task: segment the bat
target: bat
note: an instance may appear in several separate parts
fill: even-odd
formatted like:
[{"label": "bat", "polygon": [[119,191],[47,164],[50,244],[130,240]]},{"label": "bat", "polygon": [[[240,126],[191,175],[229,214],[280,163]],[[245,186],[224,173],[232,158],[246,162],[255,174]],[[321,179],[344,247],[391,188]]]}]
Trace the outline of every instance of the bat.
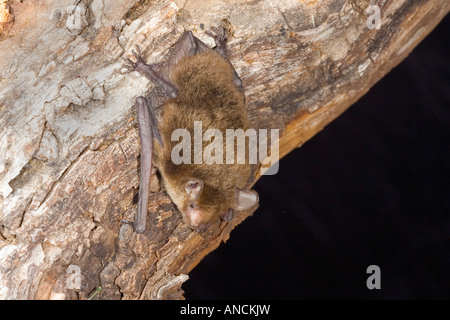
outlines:
[{"label": "bat", "polygon": [[[193,35],[192,31],[185,31],[161,62],[154,64],[146,64],[139,49],[133,51],[133,60],[127,59],[127,68],[131,71],[137,71],[155,84],[155,88],[145,97],[141,96],[136,98],[136,109],[141,149],[140,166],[140,183],[138,204],[134,224],[135,232],[140,233],[145,232],[148,207],[148,197],[152,165],[156,167],[161,175],[163,184],[169,196],[181,212],[185,223],[191,228],[199,232],[204,231],[214,219],[232,220],[235,210],[244,210],[257,205],[259,201],[257,193],[247,188],[253,171],[248,161],[227,163],[224,149],[214,149],[215,159],[224,160],[211,163],[191,161],[176,163],[173,159],[174,151],[180,141],[173,141],[173,133],[180,129],[192,136],[200,122],[202,135],[209,132],[225,133],[227,129],[248,129],[250,126],[245,107],[245,96],[242,81],[228,59],[227,46],[227,31],[221,27],[213,27],[205,33],[214,39],[216,46],[212,49]],[[194,148],[182,155],[192,159],[196,157],[195,151],[205,151],[213,143],[220,142],[220,137],[214,136],[210,141],[203,139],[199,142],[194,141]],[[161,106],[162,111],[159,122],[155,109]]]}]

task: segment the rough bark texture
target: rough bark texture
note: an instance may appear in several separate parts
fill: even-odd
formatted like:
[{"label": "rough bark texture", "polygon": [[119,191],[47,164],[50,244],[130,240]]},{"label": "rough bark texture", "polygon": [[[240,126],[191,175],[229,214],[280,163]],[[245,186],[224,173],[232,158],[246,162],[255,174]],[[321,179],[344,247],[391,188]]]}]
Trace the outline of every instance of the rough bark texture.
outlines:
[{"label": "rough bark texture", "polygon": [[134,98],[150,90],[149,82],[136,73],[121,74],[122,57],[128,57],[133,46],[138,45],[145,50],[148,62],[158,62],[184,30],[192,30],[196,36],[213,46],[203,30],[213,25],[226,24],[233,34],[229,43],[232,61],[244,82],[251,121],[256,128],[281,128],[280,149],[281,156],[300,146],[369,90],[371,86],[396,65],[428,34],[449,11],[450,2],[443,0],[395,0],[372,1],[381,9],[381,29],[368,29],[366,9],[371,1],[321,0],[278,1],[214,0],[143,1],[119,0],[2,1],[0,8],[0,299],[87,299],[96,288],[102,287],[94,299],[182,299],[181,286],[190,270],[207,254],[228,239],[231,230],[253,212],[241,212],[230,222],[217,224],[201,235],[187,228],[177,210],[155,181],[150,201],[149,231],[139,236],[125,220],[133,220],[139,177],[138,167],[139,144],[135,119]]}]

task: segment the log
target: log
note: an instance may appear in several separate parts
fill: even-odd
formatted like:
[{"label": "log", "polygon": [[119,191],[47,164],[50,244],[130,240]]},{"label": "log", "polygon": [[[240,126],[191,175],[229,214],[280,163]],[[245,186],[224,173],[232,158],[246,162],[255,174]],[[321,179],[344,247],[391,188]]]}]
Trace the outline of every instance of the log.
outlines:
[{"label": "log", "polygon": [[407,56],[450,10],[450,2],[444,0],[390,1],[346,0],[258,1],[237,0],[143,1],[121,0],[112,2],[66,0],[54,2],[1,0],[0,6],[0,299],[183,299],[182,283],[188,279],[189,272],[209,253],[230,237],[230,232],[254,211],[239,212],[231,222],[219,222],[202,235],[188,228],[170,199],[160,188],[156,178],[152,183],[152,193],[150,197],[148,231],[137,235],[128,221],[133,221],[139,185],[139,144],[134,106],[136,96],[145,94],[153,85],[136,73],[124,74],[122,64],[134,46],[140,45],[149,63],[158,62],[184,30],[190,30],[203,41],[214,46],[203,31],[213,25],[224,25],[232,32],[229,44],[232,62],[244,82],[250,119],[255,128],[280,129],[279,149],[281,157],[311,138],[362,96],[380,79]]}]

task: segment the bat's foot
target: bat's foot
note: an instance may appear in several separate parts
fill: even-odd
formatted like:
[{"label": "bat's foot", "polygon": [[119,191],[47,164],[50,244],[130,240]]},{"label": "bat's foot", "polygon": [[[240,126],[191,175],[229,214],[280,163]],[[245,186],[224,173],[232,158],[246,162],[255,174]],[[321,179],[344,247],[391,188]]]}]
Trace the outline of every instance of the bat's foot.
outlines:
[{"label": "bat's foot", "polygon": [[[227,33],[226,29],[220,26],[218,27],[211,27],[211,30],[207,31],[206,32],[207,35],[211,37],[215,40],[216,47],[213,49],[217,52],[224,58],[228,61],[227,44],[228,39],[227,38]],[[233,67],[233,81],[236,86],[241,89],[243,89],[243,86],[242,81]]]},{"label": "bat's foot", "polygon": [[145,74],[146,70],[152,66],[146,64],[142,56],[139,46],[137,46],[132,50],[132,54],[133,56],[135,61],[131,60],[130,58],[125,59],[124,69],[125,68],[129,71],[127,72],[137,71],[143,74]]},{"label": "bat's foot", "polygon": [[227,38],[227,34],[226,29],[220,26],[218,27],[211,27],[211,30],[206,31],[206,34],[214,39],[216,45],[215,50],[224,57],[227,57],[227,50],[226,48],[228,39]]},{"label": "bat's foot", "polygon": [[140,50],[137,45],[136,48],[132,51],[135,61],[126,58],[124,67],[130,72],[137,71],[151,80],[155,82],[161,86],[169,97],[174,98],[178,96],[178,91],[175,85],[163,78],[155,69],[155,65],[146,64],[143,58]]}]

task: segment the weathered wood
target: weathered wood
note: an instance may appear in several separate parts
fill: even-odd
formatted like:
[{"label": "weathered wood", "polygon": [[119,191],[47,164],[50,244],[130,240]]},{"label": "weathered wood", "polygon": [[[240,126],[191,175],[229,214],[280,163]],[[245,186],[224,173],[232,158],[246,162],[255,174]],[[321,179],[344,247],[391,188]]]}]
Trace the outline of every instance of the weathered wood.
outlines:
[{"label": "weathered wood", "polygon": [[99,286],[103,287],[95,299],[182,299],[181,286],[190,270],[207,254],[228,239],[231,230],[253,212],[240,212],[230,223],[222,222],[201,235],[187,228],[176,209],[154,180],[149,210],[154,213],[149,218],[149,231],[139,236],[125,220],[133,220],[138,183],[138,165],[139,145],[134,114],[134,98],[148,91],[150,84],[137,73],[121,74],[122,58],[128,56],[132,47],[138,45],[146,51],[149,62],[157,62],[185,30],[192,30],[201,40],[213,45],[202,29],[216,24],[226,24],[234,34],[229,43],[232,60],[245,85],[251,121],[256,128],[280,128],[283,133],[280,139],[280,156],[301,145],[339,115],[404,58],[439,22],[450,10],[450,2],[443,0],[420,0],[376,1],[381,13],[380,29],[368,29],[366,9],[371,2],[352,0],[255,1],[237,0],[142,1],[122,0],[107,2],[98,0],[77,2],[65,0],[55,2],[21,1],[0,1],[0,299],[86,299]]}]

